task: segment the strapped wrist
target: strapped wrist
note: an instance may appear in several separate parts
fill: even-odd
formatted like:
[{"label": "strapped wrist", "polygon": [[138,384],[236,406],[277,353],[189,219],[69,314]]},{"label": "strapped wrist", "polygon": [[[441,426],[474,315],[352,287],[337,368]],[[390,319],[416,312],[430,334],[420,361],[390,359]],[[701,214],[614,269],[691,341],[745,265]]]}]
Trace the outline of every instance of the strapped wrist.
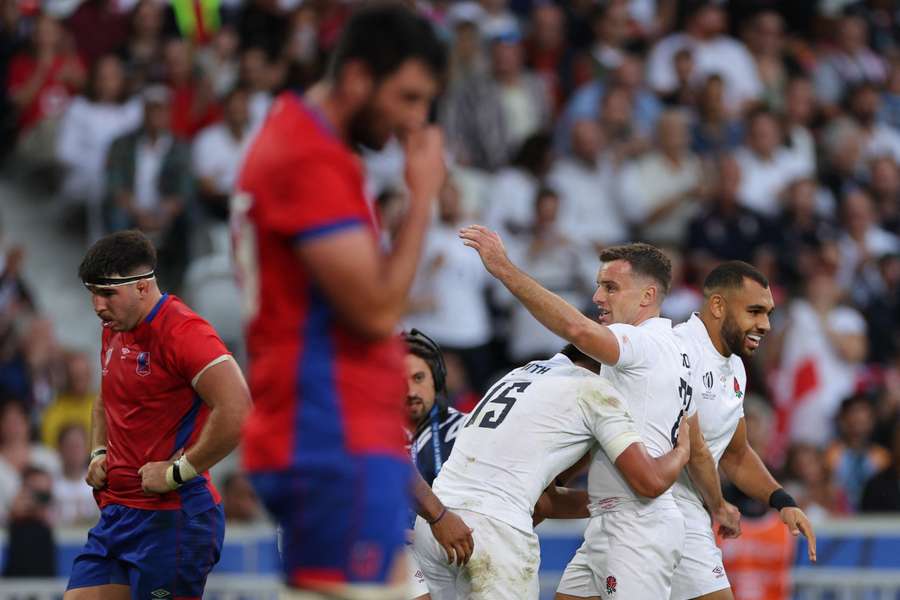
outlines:
[{"label": "strapped wrist", "polygon": [[447,508],[443,506],[443,508],[439,515],[434,520],[428,521],[428,524],[432,526],[436,524],[445,516],[447,512]]},{"label": "strapped wrist", "polygon": [[792,507],[798,507],[798,505],[794,498],[782,488],[778,488],[770,495],[769,502],[769,506],[779,511],[785,508]]},{"label": "strapped wrist", "polygon": [[99,446],[91,451],[90,455],[89,462],[91,462],[99,456],[106,455],[107,453],[107,448],[104,446]]}]

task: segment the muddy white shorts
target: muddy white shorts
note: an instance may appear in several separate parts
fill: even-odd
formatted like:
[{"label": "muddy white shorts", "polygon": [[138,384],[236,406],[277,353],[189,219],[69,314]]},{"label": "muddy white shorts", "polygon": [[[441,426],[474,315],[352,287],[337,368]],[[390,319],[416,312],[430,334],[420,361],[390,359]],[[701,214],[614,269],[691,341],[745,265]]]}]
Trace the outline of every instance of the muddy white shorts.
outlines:
[{"label": "muddy white shorts", "polygon": [[433,537],[430,527],[421,517],[417,518],[414,537],[414,553],[424,574],[433,600],[455,600],[463,598],[473,600],[537,600],[539,596],[539,573],[540,557],[538,537],[532,532],[524,532],[489,516],[465,510],[453,509],[472,530],[475,544],[474,552],[468,564],[462,567],[450,565],[445,552]]}]

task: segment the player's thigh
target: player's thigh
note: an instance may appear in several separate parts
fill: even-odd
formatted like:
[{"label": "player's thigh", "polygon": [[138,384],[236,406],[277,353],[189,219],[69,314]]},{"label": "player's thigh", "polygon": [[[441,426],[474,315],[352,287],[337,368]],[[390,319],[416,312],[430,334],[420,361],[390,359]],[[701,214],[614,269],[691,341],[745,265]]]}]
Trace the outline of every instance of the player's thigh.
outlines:
[{"label": "player's thigh", "polygon": [[130,600],[130,589],[128,585],[116,584],[107,584],[103,585],[86,587],[66,590],[62,600]]},{"label": "player's thigh", "polygon": [[98,589],[106,589],[108,585],[125,586],[126,591],[129,582],[127,566],[120,558],[122,550],[141,523],[139,516],[133,509],[118,505],[108,505],[103,508],[97,524],[89,530],[87,540],[84,547],[74,560],[66,589],[73,591],[84,589],[93,590],[85,593],[91,595]]},{"label": "player's thigh", "polygon": [[584,534],[585,539],[565,568],[556,592],[556,600],[584,599],[599,600],[599,589],[596,583],[593,571],[588,561],[589,546],[593,547],[592,554],[598,554],[607,543],[606,539],[602,534],[601,518],[594,518],[589,521]]},{"label": "player's thigh", "polygon": [[685,504],[680,507],[685,517],[685,540],[682,558],[678,565],[672,583],[671,600],[691,600],[697,598],[711,598],[715,600],[728,600],[732,598],[729,581],[723,565],[721,550],[716,545],[709,515],[701,505]]},{"label": "player's thigh", "polygon": [[419,516],[414,527],[413,542],[413,555],[424,576],[427,587],[433,600],[457,600],[457,578],[459,574],[459,567],[450,563],[445,551],[435,539],[428,524]]},{"label": "player's thigh", "polygon": [[624,598],[631,600],[657,600],[669,597],[675,570],[681,558],[684,541],[684,520],[676,506],[663,509],[655,508],[632,511],[613,512],[603,516],[603,529],[609,540],[609,549],[597,555],[588,555],[601,597],[605,599]]},{"label": "player's thigh", "polygon": [[462,597],[474,600],[537,600],[539,595],[539,583],[538,574],[540,562],[539,546],[537,536],[532,532],[524,532],[493,518],[468,511],[459,511],[461,517],[473,530],[475,549],[468,563],[460,569],[457,588]]},{"label": "player's thigh", "polygon": [[408,544],[405,554],[406,564],[405,566],[406,572],[407,600],[430,600],[429,591],[424,573],[419,565],[413,550],[412,544]]},{"label": "player's thigh", "polygon": [[122,554],[122,558],[129,566],[129,583],[135,598],[167,598],[166,593],[175,598],[198,598],[202,597],[208,575],[219,559],[224,538],[224,513],[220,505],[195,514],[190,514],[183,510],[157,511],[142,511],[149,514],[145,525],[135,533],[133,546]]}]

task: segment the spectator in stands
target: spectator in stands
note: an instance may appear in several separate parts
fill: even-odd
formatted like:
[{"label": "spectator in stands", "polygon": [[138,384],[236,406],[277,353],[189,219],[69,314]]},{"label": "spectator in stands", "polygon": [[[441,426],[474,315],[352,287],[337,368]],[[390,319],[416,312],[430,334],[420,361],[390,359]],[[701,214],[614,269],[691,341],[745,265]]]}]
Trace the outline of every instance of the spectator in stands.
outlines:
[{"label": "spectator in stands", "polygon": [[814,262],[823,243],[832,242],[838,238],[837,226],[831,221],[819,214],[816,180],[803,178],[796,180],[788,187],[784,207],[774,227],[778,234],[773,236],[779,262],[779,267],[784,277],[792,283],[801,283],[802,274],[812,272]]},{"label": "spectator in stands", "polygon": [[[673,323],[682,323],[690,319],[691,315],[699,310],[703,300],[703,294],[694,286],[689,284],[686,277],[685,258],[678,248],[670,247],[662,247],[661,249],[670,260],[672,274],[670,288],[663,301],[661,311],[663,317],[671,319]],[[705,272],[696,277],[700,281],[705,280]]]},{"label": "spectator in stands", "polygon": [[800,506],[813,522],[820,522],[830,516],[847,515],[852,511],[852,507],[844,491],[834,482],[822,450],[811,444],[799,443],[790,448],[785,465],[785,488],[797,501]]},{"label": "spectator in stands", "polygon": [[39,423],[40,417],[53,400],[64,374],[63,356],[52,319],[45,316],[39,316],[29,321],[21,339],[20,350],[23,363],[26,369],[29,389],[27,396],[21,396],[28,401],[30,421],[35,426]]},{"label": "spectator in stands", "polygon": [[119,138],[111,146],[107,163],[108,224],[112,231],[136,227],[153,238],[159,251],[160,272],[170,279],[164,283],[164,287],[174,287],[179,282],[187,261],[186,216],[184,212],[191,195],[190,153],[188,147],[172,135],[170,124],[171,93],[163,86],[151,86],[144,91],[144,125],[137,131]]},{"label": "spectator in stands", "polygon": [[827,467],[833,475],[835,483],[842,488],[854,510],[859,509],[864,486],[869,479],[888,465],[890,456],[887,450],[873,443],[871,439],[875,424],[874,410],[870,399],[863,394],[857,394],[844,400],[837,415],[837,426],[840,437],[833,442],[827,450],[825,456]]},{"label": "spectator in stands", "polygon": [[739,149],[735,155],[741,169],[742,178],[738,196],[741,204],[756,211],[770,219],[779,215],[783,207],[783,195],[789,184],[796,179],[812,175],[809,169],[810,165],[800,163],[795,155],[782,145],[783,136],[780,123],[771,112],[760,110],[748,116],[748,134],[745,147]]},{"label": "spectator in stands", "polygon": [[612,73],[621,66],[626,54],[625,47],[631,36],[631,29],[629,25],[629,16],[628,3],[619,1],[611,1],[598,4],[590,18],[590,23],[593,35],[593,42],[586,50],[585,55],[580,58],[578,67],[579,71],[586,71],[589,77],[600,82],[606,81]]},{"label": "spectator in stands", "polygon": [[616,183],[618,171],[605,147],[605,141],[597,119],[579,119],[572,124],[571,137],[572,153],[557,160],[548,176],[548,182],[560,195],[560,226],[567,236],[575,242],[593,251],[625,241],[628,234]]},{"label": "spectator in stands", "polygon": [[89,66],[93,66],[101,57],[117,53],[127,43],[129,32],[128,13],[121,8],[116,0],[83,0],[65,22],[66,27],[72,34],[76,49],[81,57]]},{"label": "spectator in stands", "polygon": [[[508,242],[507,246],[511,259],[545,287],[577,306],[583,304],[593,288],[585,274],[588,270],[581,262],[582,253],[577,245],[566,237],[560,229],[559,216],[559,198],[555,191],[546,188],[540,190],[535,197],[534,219],[530,228],[522,235]],[[545,328],[518,302],[512,302],[513,298],[505,289],[497,289],[502,301],[511,302],[511,317],[509,331],[509,357],[512,362],[520,364],[552,353],[564,344],[557,336]]]},{"label": "spectator in stands", "polygon": [[38,466],[54,476],[60,471],[59,460],[55,453],[42,445],[30,443],[30,429],[23,403],[17,400],[7,400],[0,405],[0,525],[7,522],[9,512],[21,486],[22,474],[29,465]]},{"label": "spectator in stands", "polygon": [[659,96],[668,107],[695,108],[698,102],[698,93],[695,74],[695,63],[690,48],[686,47],[677,51],[673,57],[673,66],[676,76],[676,85],[672,91]]},{"label": "spectator in stands", "polygon": [[81,424],[68,424],[60,430],[57,443],[61,465],[61,473],[53,481],[53,495],[55,511],[55,524],[59,526],[90,526],[96,523],[100,513],[91,488],[85,482],[89,451],[87,430]]},{"label": "spectator in stands", "polygon": [[226,521],[230,523],[251,524],[263,522],[265,517],[264,511],[254,490],[248,479],[241,472],[231,472],[224,477],[222,485],[222,498]]},{"label": "spectator in stands", "polygon": [[[439,195],[438,222],[428,231],[416,281],[411,293],[410,314],[406,320],[406,328],[427,331],[442,348],[444,354],[459,355],[465,370],[467,379],[476,390],[483,391],[487,389],[492,372],[492,356],[488,345],[493,334],[487,302],[488,291],[493,280],[483,268],[477,254],[459,243],[458,232],[464,223],[459,188],[449,177]],[[467,315],[463,320],[458,317],[462,314]]]},{"label": "spectator in stands", "polygon": [[56,20],[48,15],[39,15],[35,21],[29,50],[16,55],[10,63],[7,84],[11,100],[18,116],[17,127],[19,135],[18,149],[22,157],[31,163],[45,165],[54,162],[53,151],[59,120],[65,110],[71,96],[81,89],[85,81],[85,71],[80,59],[67,49],[64,31]]},{"label": "spectator in stands", "polygon": [[216,33],[211,43],[203,47],[197,49],[196,56],[197,65],[210,81],[216,98],[220,99],[225,97],[237,84],[238,76],[238,51],[240,40],[235,29],[225,24]]},{"label": "spectator in stands", "polygon": [[[66,170],[61,192],[64,199],[75,206],[87,206],[89,215],[96,214],[99,218],[99,211],[104,194],[104,167],[109,147],[116,138],[134,130],[141,124],[143,106],[138,98],[127,98],[125,76],[121,60],[113,55],[104,55],[93,66],[85,95],[76,97],[70,104],[62,119],[56,150],[57,158]],[[92,237],[100,234],[100,221],[89,224]]]},{"label": "spectator in stands", "polygon": [[171,108],[171,130],[178,137],[188,140],[203,128],[217,122],[221,115],[221,110],[216,102],[212,81],[201,71],[195,69],[193,51],[188,42],[180,39],[170,39],[164,47],[164,57],[166,68],[166,80],[172,91]]},{"label": "spectator in stands", "polygon": [[893,431],[890,464],[867,482],[863,491],[859,510],[864,513],[893,513],[900,512],[900,421],[896,421]]},{"label": "spectator in stands", "polygon": [[862,188],[850,193],[843,201],[841,222],[845,230],[839,241],[841,259],[839,275],[839,283],[846,291],[851,291],[864,280],[877,278],[877,260],[883,256],[900,252],[900,238],[880,227],[876,219],[877,215],[869,195]]},{"label": "spectator in stands", "polygon": [[448,86],[450,90],[455,90],[471,78],[483,77],[488,72],[487,58],[482,48],[480,33],[477,21],[467,16],[453,21],[453,34],[448,61]]},{"label": "spectator in stands", "polygon": [[[860,128],[849,119],[840,119],[830,123],[824,130],[822,136],[825,161],[819,179],[831,196],[833,205],[837,206],[839,199],[863,185],[864,179],[861,167],[864,163],[863,156],[863,136]],[[835,217],[837,212],[832,212]]]},{"label": "spectator in stands", "polygon": [[23,470],[21,487],[15,497],[9,514],[8,537],[5,562],[2,577],[57,577],[56,545],[52,528],[53,478],[49,472],[36,466],[29,466]]},{"label": "spectator in stands", "polygon": [[[779,13],[774,10],[763,9],[751,19],[744,35],[744,39],[755,63],[756,69],[762,88],[761,100],[771,111],[780,112],[785,104],[785,94],[791,70],[785,56],[784,20]],[[798,65],[790,64],[796,70]]]},{"label": "spectator in stands", "polygon": [[647,75],[650,86],[659,94],[671,93],[678,83],[672,66],[675,54],[684,47],[691,47],[698,77],[703,78],[713,74],[721,75],[725,83],[725,103],[730,113],[737,114],[750,104],[760,99],[763,90],[753,58],[743,43],[726,35],[727,28],[727,17],[721,5],[714,2],[702,0],[691,2],[684,32],[674,33],[664,38],[653,47],[648,60]]},{"label": "spectator in stands", "polygon": [[705,190],[701,189],[702,171],[699,159],[689,151],[689,123],[687,114],[676,109],[671,109],[661,116],[659,123],[657,149],[626,165],[622,173],[622,206],[639,239],[655,244],[680,246],[684,242],[688,223],[700,210]]},{"label": "spectator in stands", "polygon": [[515,155],[510,166],[502,169],[494,177],[486,193],[487,203],[483,212],[483,220],[487,226],[499,232],[505,239],[525,233],[534,224],[534,199],[541,183],[552,167],[553,159],[550,135],[543,133],[538,133],[526,139]]},{"label": "spectator in stands", "polygon": [[65,357],[66,369],[65,383],[61,391],[43,413],[41,420],[41,437],[45,446],[56,449],[62,430],[71,425],[79,425],[88,433],[91,426],[91,409],[97,394],[93,385],[94,362],[85,351],[69,351]]},{"label": "spectator in stands", "polygon": [[900,232],[900,165],[890,157],[884,156],[871,161],[870,168],[871,179],[869,193],[874,203],[877,215],[876,220],[886,231]]},{"label": "spectator in stands", "polygon": [[718,261],[739,260],[752,263],[757,250],[768,241],[767,221],[756,212],[741,205],[738,198],[742,175],[739,163],[731,155],[724,155],[718,159],[712,175],[715,179],[714,188],[709,205],[687,225],[687,246],[691,263],[701,273],[710,271]]},{"label": "spectator in stands", "polygon": [[227,220],[230,196],[233,192],[241,159],[252,136],[249,106],[249,95],[246,89],[239,87],[231,91],[224,100],[224,117],[223,121],[204,129],[197,137],[193,144],[192,155],[193,173],[196,180],[197,197],[206,214],[218,220]]},{"label": "spectator in stands", "polygon": [[900,60],[894,59],[891,66],[886,86],[881,98],[881,110],[879,114],[879,120],[896,130],[900,130]]},{"label": "spectator in stands", "polygon": [[804,172],[814,174],[817,168],[817,159],[815,141],[810,127],[815,110],[815,103],[814,90],[811,81],[804,77],[794,77],[787,82],[785,89],[784,112],[782,125],[785,136],[787,149],[793,154]]},{"label": "spectator in stands", "polygon": [[735,150],[740,146],[744,137],[744,126],[743,122],[730,116],[726,109],[724,99],[724,80],[720,75],[714,74],[706,78],[700,85],[697,111],[698,115],[692,129],[691,149],[699,155],[714,155]]},{"label": "spectator in stands", "polygon": [[163,80],[165,75],[163,53],[164,4],[155,0],[139,0],[131,16],[131,29],[124,52],[124,59],[131,86],[130,93],[137,93],[151,83]]},{"label": "spectator in stands", "polygon": [[543,79],[551,99],[554,115],[562,106],[564,101],[576,85],[581,82],[576,80],[573,71],[574,53],[568,45],[565,35],[565,24],[563,11],[558,5],[549,2],[534,5],[530,17],[530,33],[524,44],[526,65]]},{"label": "spectator in stands", "polygon": [[895,162],[900,162],[900,133],[892,127],[877,120],[881,101],[878,87],[871,83],[862,83],[850,90],[848,98],[848,106],[849,112],[854,122],[859,128],[862,138],[862,157],[864,161],[875,157],[886,156],[892,157]]},{"label": "spectator in stands", "polygon": [[239,83],[249,91],[249,106],[251,126],[255,128],[261,125],[273,101],[273,85],[271,79],[269,59],[263,47],[255,46],[244,50],[240,58]]},{"label": "spectator in stands", "polygon": [[22,276],[22,269],[25,253],[24,247],[20,245],[14,245],[4,251],[0,248],[0,393],[13,391],[7,387],[5,379],[5,371],[7,362],[15,351],[17,342],[15,327],[27,319],[35,310],[35,305],[30,288]]},{"label": "spectator in stands", "polygon": [[490,42],[491,69],[489,75],[470,79],[451,92],[444,105],[442,119],[451,149],[459,163],[494,172],[508,162],[514,151],[530,136],[550,125],[551,109],[550,97],[542,79],[524,67],[521,43],[517,33],[507,33],[493,37]]},{"label": "spectator in stands", "polygon": [[814,75],[815,79],[816,96],[828,116],[834,116],[839,110],[838,106],[851,86],[866,82],[880,84],[884,82],[886,75],[885,67],[880,57],[867,46],[868,26],[863,17],[856,14],[850,13],[841,17],[837,24],[833,49],[825,54],[817,63]]}]

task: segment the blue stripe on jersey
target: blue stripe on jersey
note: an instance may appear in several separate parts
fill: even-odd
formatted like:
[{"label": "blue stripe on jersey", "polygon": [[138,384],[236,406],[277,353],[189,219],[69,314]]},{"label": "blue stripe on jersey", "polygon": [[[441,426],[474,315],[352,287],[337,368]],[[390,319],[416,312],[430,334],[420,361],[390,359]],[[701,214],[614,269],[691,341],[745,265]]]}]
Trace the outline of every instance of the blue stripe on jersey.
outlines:
[{"label": "blue stripe on jersey", "polygon": [[345,229],[363,225],[364,221],[358,217],[348,217],[317,226],[305,229],[293,235],[293,242],[305,242]]},{"label": "blue stripe on jersey", "polygon": [[303,347],[298,358],[298,370],[297,409],[295,415],[295,436],[293,452],[293,466],[324,466],[343,460],[345,449],[341,408],[339,404],[335,370],[336,354],[330,331],[332,311],[326,299],[318,289],[312,287],[310,293],[310,305],[302,333]]},{"label": "blue stripe on jersey", "polygon": [[[181,499],[182,507],[188,515],[194,516],[214,506],[213,497],[207,486],[205,477],[199,476],[185,484],[176,491]],[[196,429],[197,416],[203,403],[202,399],[195,393],[194,402],[179,424],[175,439],[173,453],[184,447]]]},{"label": "blue stripe on jersey", "polygon": [[145,323],[151,323],[161,308],[164,303],[169,295],[166,291],[161,297],[150,312],[145,319]]}]

